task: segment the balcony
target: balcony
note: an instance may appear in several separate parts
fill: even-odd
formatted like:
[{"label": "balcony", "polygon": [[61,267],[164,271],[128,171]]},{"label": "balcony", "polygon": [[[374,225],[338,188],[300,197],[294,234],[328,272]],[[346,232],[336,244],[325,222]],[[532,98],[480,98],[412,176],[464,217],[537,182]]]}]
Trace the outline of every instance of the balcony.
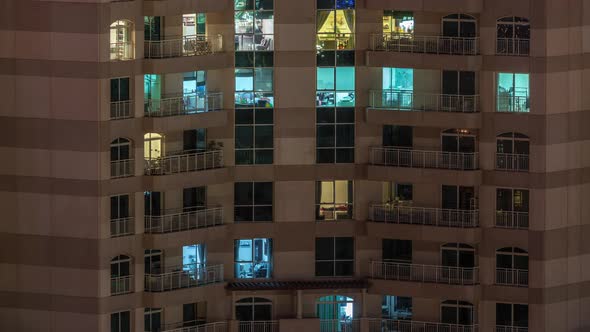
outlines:
[{"label": "balcony", "polygon": [[478,152],[470,153],[437,151],[415,150],[408,148],[384,147],[370,147],[370,164],[375,165],[399,167],[424,168],[444,169],[457,170],[476,170],[479,168],[478,163]]},{"label": "balcony", "polygon": [[158,234],[184,231],[221,225],[223,224],[223,210],[220,206],[216,208],[210,208],[202,210],[184,211],[175,212],[173,211],[168,211],[163,215],[145,215],[145,233]]},{"label": "balcony", "polygon": [[240,321],[238,325],[238,331],[241,332],[279,332],[279,321]]},{"label": "balcony", "polygon": [[134,175],[134,159],[126,159],[128,160],[123,160],[111,161],[110,166],[110,170],[111,178],[116,178],[129,177]]},{"label": "balcony", "polygon": [[189,172],[199,171],[223,167],[223,154],[222,150],[210,150],[212,151],[200,152],[182,152],[155,159],[145,160],[145,175],[151,176],[156,175],[165,175]]},{"label": "balcony", "polygon": [[521,287],[528,287],[528,270],[518,269],[496,268],[496,278],[495,282],[497,285],[501,285]]},{"label": "balcony", "polygon": [[134,217],[126,217],[128,218],[110,219],[110,231],[111,237],[118,237],[130,235],[134,234]]},{"label": "balcony", "polygon": [[408,206],[404,206],[389,204],[374,204],[369,207],[369,220],[376,222],[381,222],[399,224],[405,224],[431,226],[444,227],[471,228],[478,227],[478,210],[462,210],[418,207]]},{"label": "balcony", "polygon": [[423,322],[407,320],[377,319],[369,319],[369,332],[381,332],[385,331],[408,332],[478,332],[479,329],[478,325],[469,325],[449,324],[433,322]]},{"label": "balcony", "polygon": [[157,41],[144,40],[144,58],[149,59],[157,59],[190,56],[198,56],[207,55],[220,52],[222,49],[222,35],[209,36],[203,35],[191,35]]},{"label": "balcony", "polygon": [[496,153],[495,159],[496,161],[496,170],[506,171],[525,172],[529,171],[529,154],[520,154],[500,153]]},{"label": "balcony", "polygon": [[354,319],[350,320],[344,319],[320,319],[320,327],[319,332],[360,332],[361,330],[360,324],[360,320]]},{"label": "balcony", "polygon": [[518,96],[506,95],[497,95],[497,112],[514,113],[526,113],[530,112],[530,97],[527,95]]},{"label": "balcony", "polygon": [[145,292],[161,292],[179,289],[197,287],[219,282],[223,282],[223,265],[216,265],[208,266],[201,264],[193,264],[189,265],[182,265],[169,268],[170,271],[158,274],[145,274]]},{"label": "balcony", "polygon": [[524,327],[508,326],[501,326],[497,325],[495,328],[495,332],[529,332],[528,327]]},{"label": "balcony", "polygon": [[529,228],[529,215],[528,211],[526,212],[510,211],[496,211],[495,227],[501,228],[514,229],[521,229],[525,230]]},{"label": "balcony", "polygon": [[[227,322],[218,322],[202,324],[198,321],[192,322],[182,322],[164,325],[161,332],[228,332],[229,330]],[[190,326],[186,326],[193,324],[195,325]]]},{"label": "balcony", "polygon": [[478,275],[479,267],[468,268],[441,266],[401,263],[378,261],[371,261],[371,278],[387,280],[406,281],[428,283],[434,283],[456,285],[474,285],[479,283]]},{"label": "balcony", "polygon": [[111,278],[111,295],[120,295],[124,294],[131,293],[131,287],[133,280],[133,276],[131,275],[126,275],[128,276],[112,277]]},{"label": "balcony", "polygon": [[213,92],[209,93],[200,93],[186,94],[160,99],[147,100],[145,104],[145,117],[164,117],[195,114],[219,110],[223,109],[223,94],[220,92]]},{"label": "balcony", "polygon": [[452,37],[438,36],[419,36],[411,34],[399,33],[375,33],[371,34],[370,45],[371,50],[376,51],[413,53],[434,54],[457,55],[479,55],[479,38]]},{"label": "balcony", "polygon": [[110,103],[110,120],[116,120],[129,118],[133,117],[133,101],[129,100],[124,101],[118,101]]},{"label": "balcony", "polygon": [[413,93],[415,92],[404,90],[370,90],[370,108],[393,110],[398,111],[417,111],[440,112],[474,113],[479,111],[479,95],[459,95],[437,94]]},{"label": "balcony", "polygon": [[130,60],[134,59],[134,44],[131,42],[117,42],[113,43],[110,43],[110,61],[123,61]]},{"label": "balcony", "polygon": [[530,52],[530,39],[512,38],[497,38],[496,43],[496,55],[519,56],[529,56]]}]

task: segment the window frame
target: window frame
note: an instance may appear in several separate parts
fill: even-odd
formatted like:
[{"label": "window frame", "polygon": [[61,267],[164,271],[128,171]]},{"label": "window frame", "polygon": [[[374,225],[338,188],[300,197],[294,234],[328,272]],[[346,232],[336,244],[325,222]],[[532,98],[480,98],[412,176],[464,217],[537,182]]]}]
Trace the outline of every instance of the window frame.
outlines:
[{"label": "window frame", "polygon": [[[356,271],[355,267],[356,249],[356,242],[354,237],[315,237],[315,277],[353,277]],[[352,248],[348,248],[352,253],[352,258],[337,258],[338,246],[338,239],[342,240],[344,239],[352,241]],[[332,241],[332,252],[331,259],[318,259],[318,245],[319,241]],[[318,264],[325,264],[330,262],[332,265],[332,273],[324,275],[319,274]],[[341,275],[337,273],[338,269],[337,267],[339,263],[350,264],[351,269],[350,274],[343,274]]]},{"label": "window frame", "polygon": [[[327,181],[316,181],[316,221],[327,221],[350,220],[354,220],[354,181],[350,180],[331,180]],[[336,202],[336,185],[341,182],[346,182],[347,190],[348,202]],[[321,202],[323,196],[322,189],[324,183],[332,183],[332,200],[329,202]],[[334,212],[334,218],[326,218],[327,215],[321,216],[322,208],[331,205]],[[346,207],[346,213],[345,218],[338,218],[337,210],[339,206],[343,205],[347,206]]]},{"label": "window frame", "polygon": [[[273,277],[273,238],[247,238],[245,239],[234,239],[234,277],[237,279],[269,279]],[[240,241],[250,241],[251,245],[251,260],[246,260],[238,257],[238,246],[240,245]],[[264,250],[268,250],[267,257],[268,255],[268,260],[255,260],[256,255],[255,248],[256,248],[255,241],[265,240],[267,241],[262,244],[266,243],[266,246],[263,245],[263,256],[264,254]],[[247,264],[251,265],[252,277],[244,276],[239,275],[238,269],[239,270],[241,269],[237,267],[243,265]],[[265,277],[257,277],[255,273],[255,268],[257,264],[262,264],[261,266],[266,265],[267,269]]]}]

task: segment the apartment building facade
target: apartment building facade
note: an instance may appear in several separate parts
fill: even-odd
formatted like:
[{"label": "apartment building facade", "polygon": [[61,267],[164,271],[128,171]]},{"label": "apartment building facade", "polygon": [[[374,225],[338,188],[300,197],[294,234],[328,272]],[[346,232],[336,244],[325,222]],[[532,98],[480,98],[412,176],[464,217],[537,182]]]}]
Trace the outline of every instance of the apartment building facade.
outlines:
[{"label": "apartment building facade", "polygon": [[590,207],[586,205],[588,132],[584,124],[590,104],[587,94],[590,5],[578,0],[163,0],[5,0],[0,3],[0,77],[5,153],[0,205],[6,213],[0,230],[1,286],[0,327],[1,331],[200,332],[386,332],[523,332],[590,331],[589,221]]}]

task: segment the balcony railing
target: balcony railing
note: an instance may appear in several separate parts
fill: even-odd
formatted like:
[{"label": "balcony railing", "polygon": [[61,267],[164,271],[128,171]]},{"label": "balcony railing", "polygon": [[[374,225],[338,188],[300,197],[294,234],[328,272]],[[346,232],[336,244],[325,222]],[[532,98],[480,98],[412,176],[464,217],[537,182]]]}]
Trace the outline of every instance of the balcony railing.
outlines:
[{"label": "balcony railing", "polygon": [[462,210],[418,207],[388,204],[372,204],[369,209],[369,217],[371,221],[389,223],[433,226],[446,227],[471,228],[478,227],[478,210]]},{"label": "balcony railing", "polygon": [[478,275],[479,267],[468,268],[428,265],[399,263],[379,261],[371,261],[371,277],[375,279],[406,281],[430,283],[436,283],[458,285],[473,285],[479,283]]},{"label": "balcony railing", "polygon": [[371,50],[376,51],[400,52],[436,54],[459,55],[475,55],[479,54],[479,38],[435,36],[418,36],[413,34],[401,33],[377,33],[371,35]]},{"label": "balcony railing", "polygon": [[117,178],[133,176],[134,170],[134,160],[132,159],[129,159],[125,160],[111,161],[110,165],[111,169],[111,178]]},{"label": "balcony railing", "polygon": [[131,42],[117,42],[115,43],[110,43],[110,60],[132,60],[134,57],[134,44]]},{"label": "balcony railing", "polygon": [[111,295],[119,295],[129,293],[131,292],[131,287],[133,279],[133,275],[126,275],[128,276],[113,277],[112,276],[110,280],[111,282]]},{"label": "balcony railing", "polygon": [[530,112],[530,97],[526,95],[522,96],[498,95],[497,98],[497,112],[518,113],[526,113]]},{"label": "balcony railing", "polygon": [[155,99],[147,100],[145,104],[145,117],[163,117],[195,114],[223,109],[223,94],[220,92],[211,92],[209,93],[194,93],[160,99]]},{"label": "balcony railing", "polygon": [[394,110],[401,111],[421,111],[444,112],[475,113],[479,111],[479,95],[460,95],[438,94],[414,93],[413,91],[401,90],[370,90],[370,108]]},{"label": "balcony railing", "polygon": [[163,215],[145,215],[145,233],[165,233],[185,231],[188,230],[223,225],[223,210],[220,206],[216,208],[212,208],[192,211],[168,212]]},{"label": "balcony railing", "polygon": [[223,154],[222,150],[211,150],[211,151],[191,153],[186,153],[175,155],[166,156],[158,159],[145,160],[145,175],[162,175],[198,171],[223,167]]},{"label": "balcony railing", "polygon": [[447,152],[441,151],[436,151],[414,150],[407,148],[385,147],[370,147],[370,163],[374,165],[401,167],[424,168],[449,169],[458,170],[475,170],[479,168],[478,161],[478,153]]},{"label": "balcony railing", "polygon": [[496,218],[495,227],[503,228],[516,229],[529,229],[529,212],[507,211],[496,211]]},{"label": "balcony railing", "polygon": [[153,59],[164,58],[168,58],[188,56],[195,56],[206,55],[220,52],[222,49],[222,35],[209,36],[203,35],[192,35],[175,38],[173,38],[157,41],[144,40],[144,57]]},{"label": "balcony railing", "polygon": [[344,319],[320,319],[320,332],[360,332],[360,321],[355,319],[350,320]]},{"label": "balcony railing", "polygon": [[530,39],[510,38],[497,38],[496,43],[496,54],[501,55],[524,56],[528,56],[530,53]]},{"label": "balcony railing", "polygon": [[432,322],[425,322],[406,320],[376,319],[369,319],[369,332],[387,332],[391,331],[400,332],[478,332],[479,330],[478,325],[469,325],[451,324]]},{"label": "balcony railing", "polygon": [[496,169],[499,170],[510,171],[525,172],[529,171],[529,154],[518,154],[500,153],[496,153]]},{"label": "balcony railing", "polygon": [[217,322],[211,323],[201,324],[197,320],[193,326],[185,326],[187,325],[191,325],[192,322],[183,322],[172,324],[167,325],[162,328],[162,332],[227,332],[229,331],[227,322]]},{"label": "balcony railing", "polygon": [[496,284],[501,285],[505,285],[521,287],[528,287],[528,270],[517,269],[496,268]]},{"label": "balcony railing", "polygon": [[503,326],[497,325],[495,328],[495,332],[529,332],[528,327],[524,327],[508,326]]},{"label": "balcony railing", "polygon": [[133,105],[133,101],[129,100],[124,101],[118,101],[110,103],[110,119],[113,120],[124,119],[132,117]]},{"label": "balcony railing", "polygon": [[202,286],[223,281],[223,265],[218,265],[208,266],[201,264],[191,264],[170,268],[174,271],[156,274],[145,274],[145,291],[150,292],[158,292],[169,291],[178,289]]},{"label": "balcony railing", "polygon": [[238,332],[279,332],[279,321],[240,321],[238,327]]},{"label": "balcony railing", "polygon": [[128,218],[111,219],[110,224],[110,231],[111,237],[116,237],[125,236],[129,235],[134,234],[134,217],[126,217]]}]

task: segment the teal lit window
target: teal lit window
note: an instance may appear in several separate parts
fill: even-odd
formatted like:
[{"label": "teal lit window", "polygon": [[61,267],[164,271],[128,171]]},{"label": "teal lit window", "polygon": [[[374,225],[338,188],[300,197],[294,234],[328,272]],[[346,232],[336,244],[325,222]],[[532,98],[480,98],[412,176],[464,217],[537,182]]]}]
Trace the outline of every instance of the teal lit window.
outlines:
[{"label": "teal lit window", "polygon": [[497,112],[530,112],[530,99],[529,74],[523,73],[498,73],[497,78]]},{"label": "teal lit window", "polygon": [[355,107],[355,67],[317,67],[317,80],[316,107]]}]

